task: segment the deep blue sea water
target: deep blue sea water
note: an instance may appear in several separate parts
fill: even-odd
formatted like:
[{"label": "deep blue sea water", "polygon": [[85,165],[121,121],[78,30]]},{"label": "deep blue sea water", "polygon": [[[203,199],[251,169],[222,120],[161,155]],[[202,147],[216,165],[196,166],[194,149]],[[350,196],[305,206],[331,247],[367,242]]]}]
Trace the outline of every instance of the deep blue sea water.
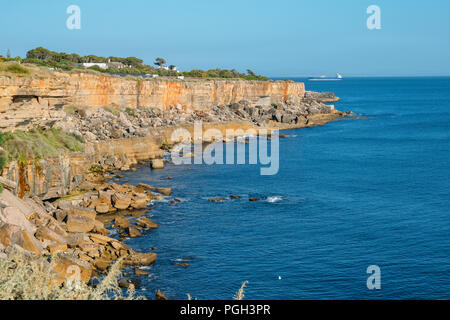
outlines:
[{"label": "deep blue sea water", "polygon": [[[249,281],[245,293],[247,299],[450,299],[450,78],[354,78],[336,82],[306,82],[307,90],[335,92],[343,100],[335,104],[337,109],[363,115],[365,119],[335,122],[319,127],[287,131],[294,137],[280,139],[280,170],[276,176],[261,176],[258,165],[203,165],[169,166],[163,171],[152,171],[146,166],[139,167],[138,171],[127,173],[124,182],[173,187],[173,196],[183,199],[182,203],[171,205],[166,202],[157,203],[148,215],[162,226],[141,238],[126,240],[134,247],[146,250],[156,247],[158,262],[149,269],[151,275],[140,279],[143,289],[138,292],[153,299],[155,290],[159,289],[172,299],[187,299],[186,293],[197,299],[231,299],[244,280]],[[378,265],[381,269],[381,290],[368,291],[366,270],[369,265]],[[228,196],[232,194],[243,195],[244,199],[218,203],[207,202],[210,197]],[[248,196],[267,197],[274,201],[248,202]],[[189,268],[174,266],[178,262],[188,262]]]}]

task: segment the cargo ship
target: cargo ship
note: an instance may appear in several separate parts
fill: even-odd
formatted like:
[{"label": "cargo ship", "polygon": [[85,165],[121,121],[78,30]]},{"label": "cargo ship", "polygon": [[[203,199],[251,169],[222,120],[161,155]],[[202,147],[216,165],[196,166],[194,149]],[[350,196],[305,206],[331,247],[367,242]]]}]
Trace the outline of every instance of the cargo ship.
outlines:
[{"label": "cargo ship", "polygon": [[338,81],[343,80],[343,78],[341,74],[337,73],[336,76],[335,78],[323,76],[319,77],[313,77],[307,79],[310,81]]}]

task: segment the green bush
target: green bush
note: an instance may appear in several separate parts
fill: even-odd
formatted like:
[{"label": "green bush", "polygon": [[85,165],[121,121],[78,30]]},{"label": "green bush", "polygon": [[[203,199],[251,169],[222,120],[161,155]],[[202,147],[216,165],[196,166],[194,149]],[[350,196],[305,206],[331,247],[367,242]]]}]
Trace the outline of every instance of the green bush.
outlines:
[{"label": "green bush", "polygon": [[126,113],[130,116],[134,116],[136,112],[134,109],[128,107],[125,109],[125,113]]}]

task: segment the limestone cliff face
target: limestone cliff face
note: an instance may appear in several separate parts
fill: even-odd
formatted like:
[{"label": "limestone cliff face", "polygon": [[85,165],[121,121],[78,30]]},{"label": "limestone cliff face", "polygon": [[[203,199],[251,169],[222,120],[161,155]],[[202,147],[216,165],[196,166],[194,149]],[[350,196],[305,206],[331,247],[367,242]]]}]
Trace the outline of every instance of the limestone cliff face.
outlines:
[{"label": "limestone cliff face", "polygon": [[15,103],[26,100],[37,103],[45,107],[69,104],[84,106],[115,106],[135,108],[141,106],[163,108],[170,106],[180,105],[187,109],[200,109],[220,105],[225,105],[242,100],[254,101],[264,96],[269,96],[273,104],[295,98],[302,98],[305,93],[304,83],[282,82],[265,82],[261,81],[192,79],[183,80],[173,79],[160,79],[136,80],[115,76],[108,76],[85,73],[56,73],[39,76],[0,76],[0,112],[6,111]]},{"label": "limestone cliff face", "polygon": [[[153,129],[147,137],[128,139],[115,139],[86,143],[84,152],[74,153],[62,152],[59,157],[24,161],[20,162],[15,161],[11,163],[3,171],[3,177],[17,183],[13,192],[21,198],[25,196],[37,196],[44,200],[61,197],[67,194],[78,187],[85,181],[85,177],[91,167],[97,165],[113,167],[118,169],[136,164],[141,161],[164,157],[164,151],[160,149],[162,142],[175,143],[183,141],[193,135],[193,125],[188,125]],[[256,127],[249,123],[212,123],[203,125],[203,131],[213,128],[220,131],[225,136],[228,129],[239,129],[246,130]],[[187,135],[173,134],[174,131],[178,131],[182,127]],[[206,142],[208,138],[205,134],[204,138]]]}]

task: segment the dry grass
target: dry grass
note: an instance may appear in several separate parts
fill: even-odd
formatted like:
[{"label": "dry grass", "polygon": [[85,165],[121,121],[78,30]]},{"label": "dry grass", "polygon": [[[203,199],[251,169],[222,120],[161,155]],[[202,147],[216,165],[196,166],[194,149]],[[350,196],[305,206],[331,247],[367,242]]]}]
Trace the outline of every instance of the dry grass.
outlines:
[{"label": "dry grass", "polygon": [[244,281],[241,287],[233,298],[235,300],[243,300],[245,296],[244,291],[245,288],[248,283],[248,281]]},{"label": "dry grass", "polygon": [[30,70],[22,65],[18,63],[14,62],[7,62],[5,63],[0,63],[0,73],[13,74],[19,74],[26,75],[30,74]]},{"label": "dry grass", "polygon": [[21,253],[17,253],[6,259],[0,259],[0,300],[111,300],[124,299],[128,300],[143,299],[140,297],[135,297],[135,292],[132,286],[128,290],[126,298],[122,296],[122,290],[119,288],[118,281],[121,275],[121,261],[116,262],[111,268],[109,273],[105,276],[101,282],[94,287],[85,284],[81,282],[74,283],[70,285],[58,285],[54,280],[54,275],[52,271],[52,262],[48,263],[45,259],[39,261]]},{"label": "dry grass", "polygon": [[9,160],[25,160],[55,156],[57,156],[64,150],[75,152],[79,152],[84,150],[84,142],[82,137],[67,134],[57,129],[52,129],[34,128],[27,131],[22,131],[18,130],[11,132],[0,133],[0,146],[7,151]]}]

